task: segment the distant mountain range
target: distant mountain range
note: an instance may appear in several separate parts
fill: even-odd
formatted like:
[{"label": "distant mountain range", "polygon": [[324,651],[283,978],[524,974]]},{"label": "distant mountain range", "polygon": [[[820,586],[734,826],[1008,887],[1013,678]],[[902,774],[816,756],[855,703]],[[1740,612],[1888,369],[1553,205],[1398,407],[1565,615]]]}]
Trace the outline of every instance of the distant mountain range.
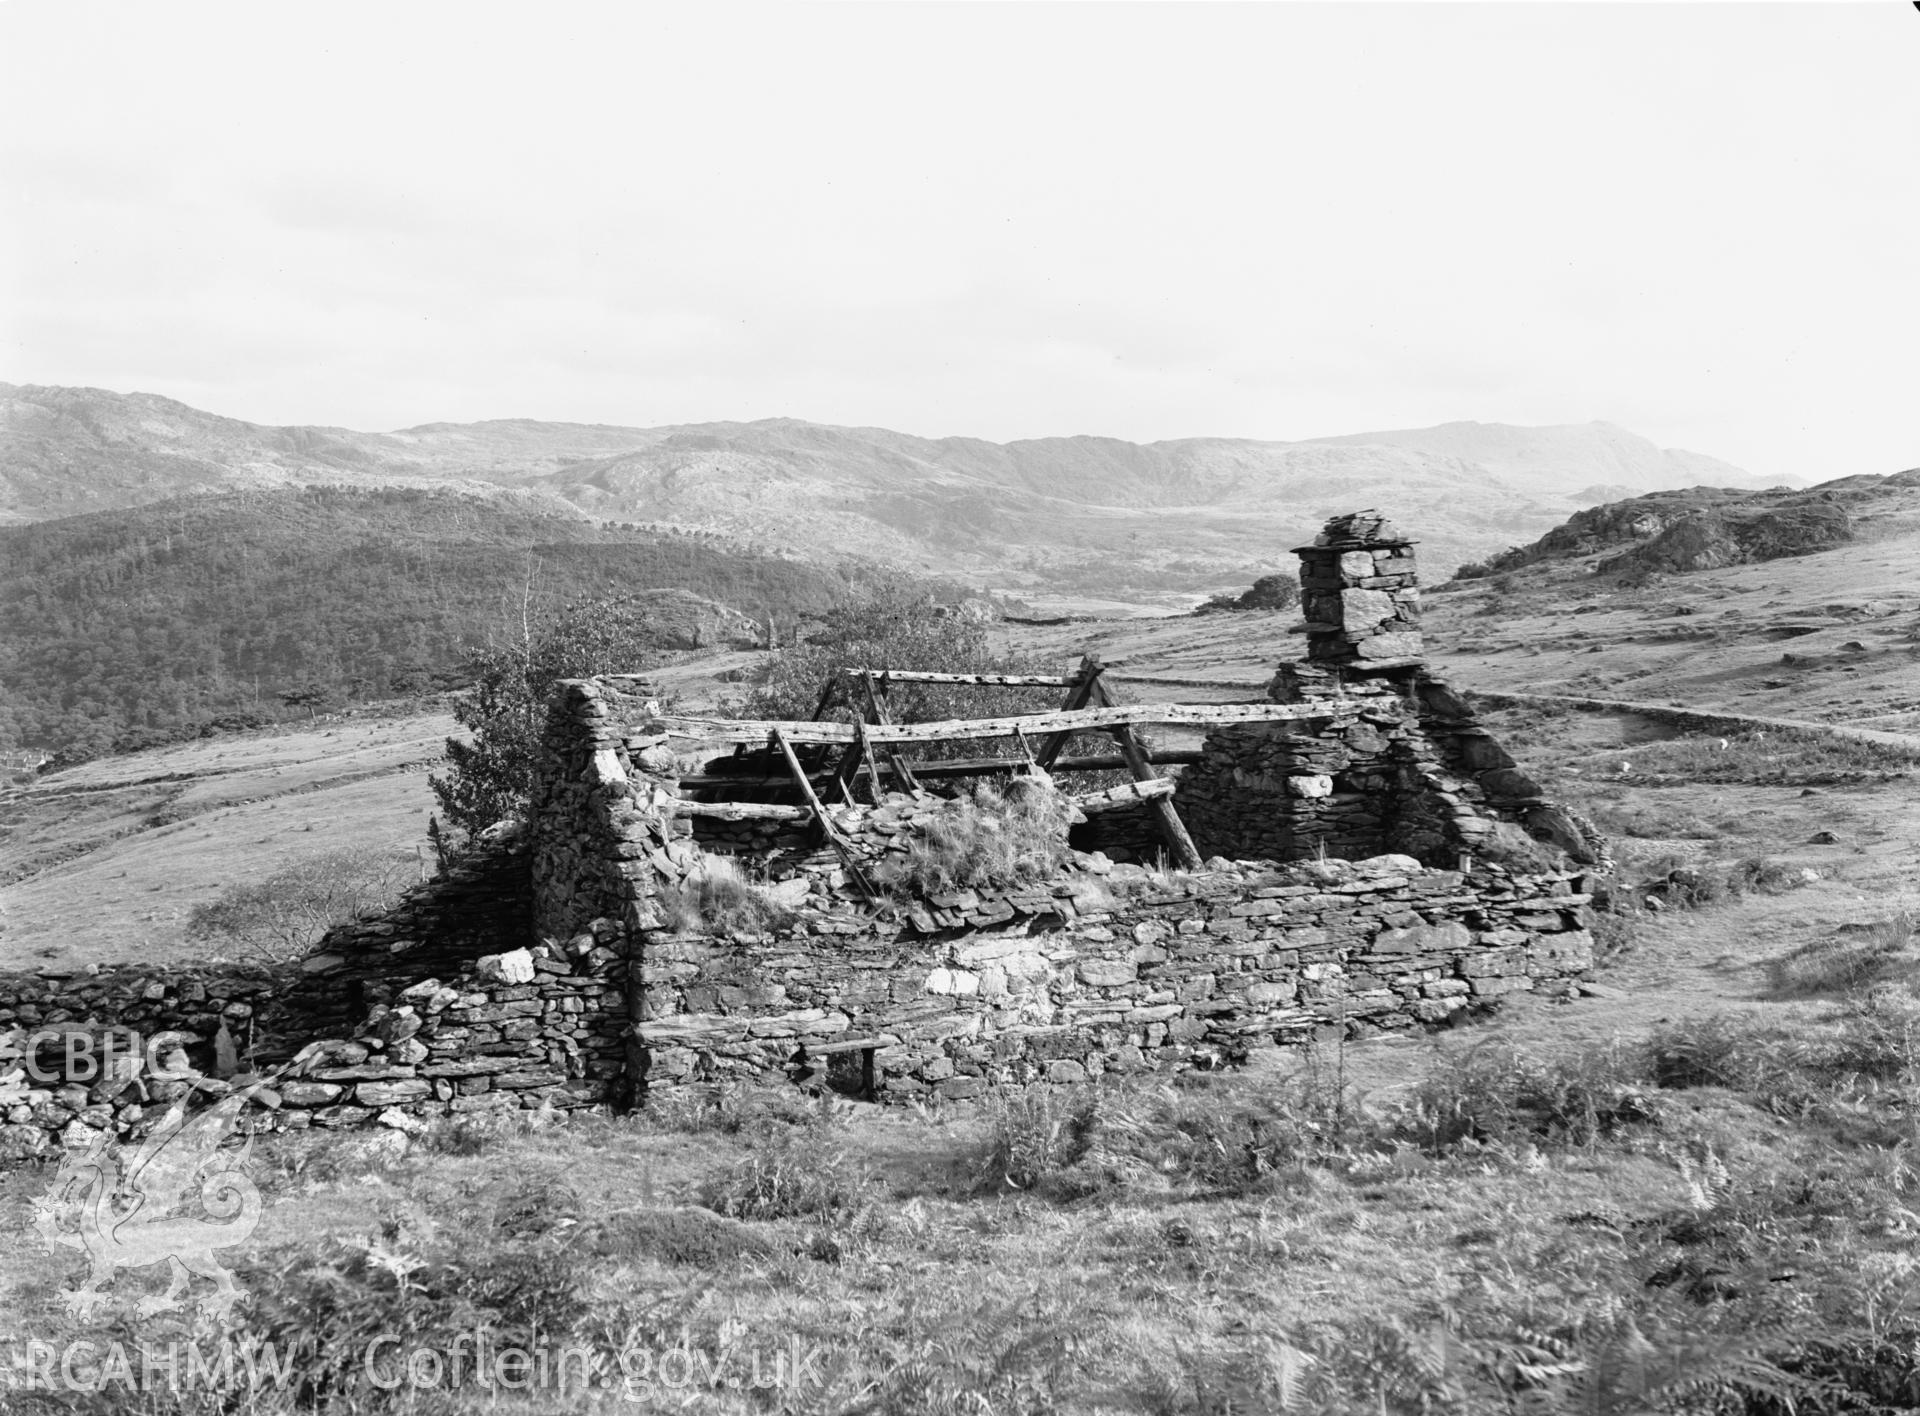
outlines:
[{"label": "distant mountain range", "polygon": [[1764,482],[1712,457],[1666,449],[1608,423],[1530,428],[1468,422],[1286,442],[1197,437],[1142,445],[1090,435],[996,443],[966,438],[926,439],[875,428],[841,428],[788,419],[645,428],[514,420],[426,425],[382,434],[323,427],[266,427],[222,417],[155,395],[0,384],[0,520],[42,520],[200,492],[315,484],[454,486],[490,496],[502,488],[606,520],[706,531],[820,558],[863,556],[1026,595],[1161,601],[1247,584],[1258,574],[1292,564],[1288,551],[1331,513],[1374,506],[1417,532],[1433,573],[1537,537],[1592,501],[1696,484],[1754,489]]}]

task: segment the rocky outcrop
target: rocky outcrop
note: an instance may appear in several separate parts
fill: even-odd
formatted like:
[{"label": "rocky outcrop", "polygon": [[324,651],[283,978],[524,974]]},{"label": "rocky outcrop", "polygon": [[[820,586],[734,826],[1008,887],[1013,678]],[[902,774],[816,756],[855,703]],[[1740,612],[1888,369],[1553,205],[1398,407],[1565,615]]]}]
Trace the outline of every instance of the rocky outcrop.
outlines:
[{"label": "rocky outcrop", "polygon": [[1582,510],[1538,540],[1493,557],[1487,566],[1494,573],[1511,572],[1542,561],[1601,555],[1598,570],[1616,573],[1684,572],[1813,553],[1874,536],[1877,522],[1911,515],[1911,492],[1920,485],[1920,473],[1906,472],[1891,475],[1846,477],[1803,490],[1783,488],[1755,491],[1724,487],[1697,487],[1615,500]]},{"label": "rocky outcrop", "polygon": [[1832,549],[1853,539],[1852,519],[1843,504],[1816,503],[1762,510],[1733,509],[1695,512],[1676,519],[1643,544],[1601,560],[1596,568],[1600,573],[1645,572],[1689,572]]}]

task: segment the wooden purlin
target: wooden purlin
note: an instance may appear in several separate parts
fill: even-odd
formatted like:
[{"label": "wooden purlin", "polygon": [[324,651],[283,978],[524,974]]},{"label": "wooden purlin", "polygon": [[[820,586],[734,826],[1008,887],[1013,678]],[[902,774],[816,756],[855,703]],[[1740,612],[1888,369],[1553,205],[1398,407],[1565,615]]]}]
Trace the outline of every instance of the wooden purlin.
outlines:
[{"label": "wooden purlin", "polygon": [[1125,783],[1099,791],[1067,797],[1068,801],[1082,811],[1090,814],[1126,806],[1138,801],[1146,801],[1171,795],[1176,790],[1176,782],[1166,778],[1154,779]]},{"label": "wooden purlin", "polygon": [[[1362,710],[1359,701],[1319,700],[1301,703],[1194,704],[1156,703],[1113,705],[978,719],[957,719],[913,724],[869,723],[868,734],[876,747],[884,749],[892,745],[1014,736],[1015,731],[1053,735],[1112,730],[1117,726],[1148,723],[1212,726],[1243,723],[1333,719],[1355,716]],[[763,744],[767,733],[778,728],[792,743],[847,745],[857,737],[851,723],[828,722],[708,719],[662,714],[646,721],[652,732],[717,744]],[[1035,755],[1046,766],[1045,746]]]},{"label": "wooden purlin", "polygon": [[676,800],[670,805],[674,813],[683,816],[692,816],[729,821],[762,820],[797,822],[813,820],[814,814],[810,808],[753,802],[725,802],[713,803],[682,800]]},{"label": "wooden purlin", "polygon": [[771,741],[785,759],[792,777],[826,838],[839,855],[849,877],[867,899],[877,898],[875,889],[866,877],[851,843],[833,822],[813,788],[807,774],[790,744],[777,728],[770,732]]},{"label": "wooden purlin", "polygon": [[857,676],[875,676],[904,683],[924,683],[1019,687],[1070,687],[1075,681],[1073,676],[1004,674],[964,674],[867,668],[847,671]]},{"label": "wooden purlin", "polygon": [[[1004,772],[1018,763],[1016,759],[1000,757],[922,761],[916,770],[917,779],[941,779]],[[680,779],[681,789],[698,790],[722,788],[762,788],[785,784],[790,780],[784,772],[757,775],[697,774]],[[1057,758],[1050,770],[1056,774],[1087,771],[1125,770],[1126,759],[1117,753]],[[884,771],[873,758],[871,739],[853,785],[883,783]],[[1160,765],[1190,764],[1201,760],[1202,749],[1173,749],[1155,754],[1155,762]],[[826,774],[817,772],[810,774],[817,780]]]},{"label": "wooden purlin", "polygon": [[[757,803],[710,803],[675,799],[668,808],[677,815],[732,821],[760,820],[786,822],[809,822],[816,819],[812,807]],[[1171,794],[1177,785],[1169,779],[1160,778],[1139,782],[1131,782],[1089,793],[1065,796],[1066,801],[1083,811],[1094,813]]]}]

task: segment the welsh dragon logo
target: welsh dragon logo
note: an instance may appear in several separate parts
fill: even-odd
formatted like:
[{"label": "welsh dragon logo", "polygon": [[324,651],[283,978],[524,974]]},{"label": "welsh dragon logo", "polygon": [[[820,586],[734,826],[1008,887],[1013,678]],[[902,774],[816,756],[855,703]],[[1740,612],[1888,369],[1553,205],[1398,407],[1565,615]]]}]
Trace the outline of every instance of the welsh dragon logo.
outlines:
[{"label": "welsh dragon logo", "polygon": [[[246,1241],[259,1223],[263,1201],[242,1168],[251,1156],[252,1136],[237,1151],[220,1152],[253,1088],[245,1088],[188,1117],[184,1097],[174,1102],[132,1156],[126,1160],[110,1134],[66,1156],[47,1195],[34,1201],[34,1229],[52,1244],[84,1250],[91,1264],[84,1283],[62,1296],[68,1311],[84,1320],[111,1299],[107,1290],[118,1270],[166,1263],[171,1269],[167,1291],[139,1299],[135,1310],[143,1317],[178,1309],[193,1274],[212,1280],[216,1288],[198,1301],[203,1312],[224,1319],[245,1295],[213,1252]],[[199,1214],[188,1200],[197,1191]]]}]

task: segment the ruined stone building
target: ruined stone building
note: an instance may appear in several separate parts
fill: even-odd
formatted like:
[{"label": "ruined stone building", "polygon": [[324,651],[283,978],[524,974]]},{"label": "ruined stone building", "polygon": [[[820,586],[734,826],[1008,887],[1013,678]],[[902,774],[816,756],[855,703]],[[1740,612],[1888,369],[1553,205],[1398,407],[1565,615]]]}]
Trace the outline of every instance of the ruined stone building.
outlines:
[{"label": "ruined stone building", "polygon": [[[294,1056],[262,1125],[293,1127],[537,1106],[631,1105],[658,1088],[738,1078],[824,1087],[879,1100],[970,1097],[1000,1086],[1241,1064],[1255,1051],[1318,1037],[1411,1029],[1515,990],[1565,992],[1592,961],[1588,891],[1605,858],[1590,830],[1551,803],[1422,659],[1413,543],[1379,516],[1336,517],[1300,555],[1307,656],[1279,666],[1262,702],[1228,705],[1114,703],[1097,660],[1051,682],[1067,690],[1060,709],[1010,719],[896,726],[871,690],[857,721],[750,722],[669,715],[635,678],[567,681],[552,700],[528,821],[477,849],[390,914],[340,928],[290,974],[168,975],[133,969],[100,979],[15,978],[0,993],[22,1024],[53,1014],[180,1030],[204,1049],[221,1030],[265,1063]],[[901,860],[953,809],[930,785],[1007,768],[1064,800],[1057,867],[1041,878],[929,893],[902,884]],[[722,929],[691,907],[719,855],[739,862],[760,914]],[[11,1133],[125,1124],[111,1096],[79,1110],[37,1101]],[[1021,744],[1022,757],[918,763],[913,745],[962,739]],[[1197,746],[1156,756],[1145,729],[1162,723],[1205,734]],[[1127,781],[1076,793],[1075,773],[1121,765]],[[1068,747],[1094,733],[1112,738],[1116,756],[1074,758]]]}]

